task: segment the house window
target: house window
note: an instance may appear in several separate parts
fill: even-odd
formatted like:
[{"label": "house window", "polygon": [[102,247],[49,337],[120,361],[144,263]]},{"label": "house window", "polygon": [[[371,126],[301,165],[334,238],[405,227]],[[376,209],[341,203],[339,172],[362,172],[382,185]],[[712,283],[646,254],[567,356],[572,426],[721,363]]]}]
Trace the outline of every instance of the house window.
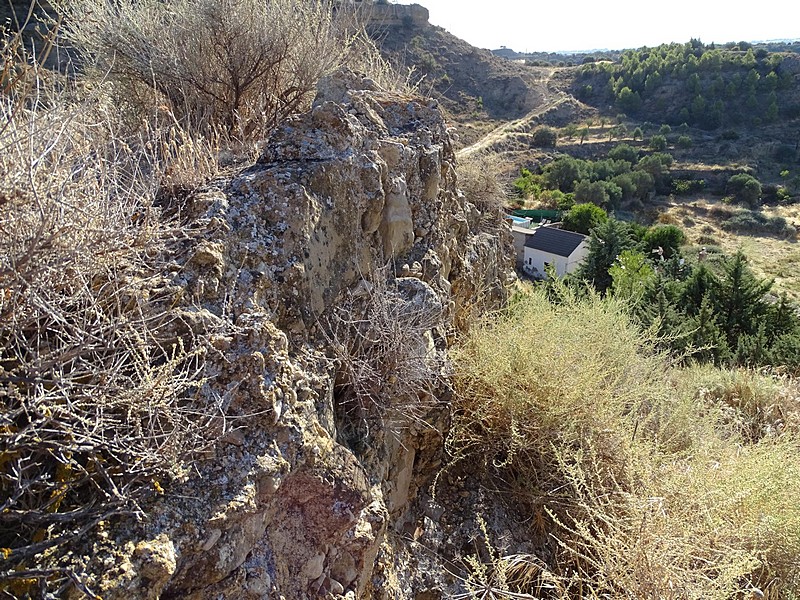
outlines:
[{"label": "house window", "polygon": [[531,265],[532,263],[532,258],[528,258],[528,264]]}]

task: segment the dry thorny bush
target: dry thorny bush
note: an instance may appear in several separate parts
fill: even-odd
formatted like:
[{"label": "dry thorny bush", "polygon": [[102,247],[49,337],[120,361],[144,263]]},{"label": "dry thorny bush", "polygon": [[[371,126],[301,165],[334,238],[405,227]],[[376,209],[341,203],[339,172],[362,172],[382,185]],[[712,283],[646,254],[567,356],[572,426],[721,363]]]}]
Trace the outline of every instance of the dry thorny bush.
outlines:
[{"label": "dry thorny bush", "polygon": [[154,97],[165,104],[184,128],[238,140],[259,139],[289,116],[309,107],[320,78],[349,62],[374,53],[354,10],[327,0],[122,0],[111,3],[100,0],[84,0],[66,3],[66,37],[76,47],[84,63],[104,72],[121,88],[121,97],[135,105],[151,107]]},{"label": "dry thorny bush", "polygon": [[140,514],[138,502],[148,494],[158,493],[165,478],[179,476],[189,460],[210,444],[223,421],[218,404],[204,385],[205,339],[186,333],[171,306],[175,299],[161,273],[175,246],[187,236],[179,224],[166,224],[152,206],[161,174],[157,155],[146,151],[147,143],[119,138],[115,108],[99,94],[83,98],[77,88],[46,89],[42,83],[30,96],[4,95],[0,103],[0,334],[0,590],[31,590],[34,585],[60,586],[76,575],[54,564],[67,544],[72,546],[100,522],[120,513]]},{"label": "dry thorny bush", "polygon": [[332,311],[324,328],[337,365],[337,383],[338,405],[354,428],[376,422],[392,431],[424,422],[426,414],[434,404],[444,382],[447,366],[443,354],[435,345],[435,330],[443,325],[444,313],[441,302],[430,288],[421,286],[417,280],[391,279],[387,268],[377,269],[370,281],[363,280],[356,290],[349,292],[344,301]]}]

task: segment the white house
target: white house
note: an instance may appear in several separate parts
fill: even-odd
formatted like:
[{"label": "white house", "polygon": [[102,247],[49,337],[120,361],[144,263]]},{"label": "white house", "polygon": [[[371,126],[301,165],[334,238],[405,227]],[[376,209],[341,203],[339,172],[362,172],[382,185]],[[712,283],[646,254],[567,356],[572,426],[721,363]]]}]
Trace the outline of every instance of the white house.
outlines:
[{"label": "white house", "polygon": [[553,266],[558,276],[563,276],[576,270],[588,253],[588,236],[548,226],[541,226],[532,231],[526,238],[523,249],[523,270],[528,274],[536,278],[545,278],[545,268],[549,265]]}]

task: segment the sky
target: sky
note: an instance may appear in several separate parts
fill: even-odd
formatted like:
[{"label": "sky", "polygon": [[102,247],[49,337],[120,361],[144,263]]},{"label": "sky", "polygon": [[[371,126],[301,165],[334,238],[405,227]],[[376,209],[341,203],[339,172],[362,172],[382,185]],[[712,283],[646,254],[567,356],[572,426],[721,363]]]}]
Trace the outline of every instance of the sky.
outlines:
[{"label": "sky", "polygon": [[520,52],[544,51],[548,52],[635,48],[673,42],[686,42],[695,37],[707,44],[734,41],[756,41],[800,38],[800,0],[769,0],[763,3],[745,2],[741,0],[663,0],[646,2],[642,0],[547,0],[539,2],[528,0],[396,0],[402,3],[420,3],[430,11],[430,21],[477,47],[495,49],[505,46]]}]

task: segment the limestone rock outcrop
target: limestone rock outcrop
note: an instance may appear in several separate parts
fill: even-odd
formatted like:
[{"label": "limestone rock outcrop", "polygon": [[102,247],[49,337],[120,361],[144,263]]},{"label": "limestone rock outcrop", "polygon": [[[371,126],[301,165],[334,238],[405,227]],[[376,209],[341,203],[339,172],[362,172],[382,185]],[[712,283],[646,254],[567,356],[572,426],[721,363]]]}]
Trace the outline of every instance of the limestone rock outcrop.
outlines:
[{"label": "limestone rock outcrop", "polygon": [[[402,533],[416,522],[415,508],[440,464],[447,403],[446,355],[449,333],[483,309],[504,301],[513,263],[510,235],[499,216],[482,214],[458,191],[454,153],[443,116],[434,102],[382,92],[371,80],[341,72],[323,83],[313,108],[276,131],[254,166],[195,193],[183,208],[197,234],[189,242],[188,261],[172,273],[172,284],[184,289],[185,325],[202,334],[207,323],[215,322],[207,381],[201,393],[217,397],[226,416],[225,432],[211,453],[146,506],[148,521],[124,524],[95,545],[95,563],[108,565],[89,584],[105,598],[360,598],[405,597],[391,577],[393,545],[402,544]],[[414,360],[442,371],[413,398],[392,370],[368,398],[384,407],[402,406],[392,413],[371,413],[371,405],[347,408],[349,386],[337,355],[331,351],[335,311],[362,306],[359,301],[388,286],[401,310],[437,316],[416,334]],[[365,321],[365,315],[354,314],[348,324]]]}]

